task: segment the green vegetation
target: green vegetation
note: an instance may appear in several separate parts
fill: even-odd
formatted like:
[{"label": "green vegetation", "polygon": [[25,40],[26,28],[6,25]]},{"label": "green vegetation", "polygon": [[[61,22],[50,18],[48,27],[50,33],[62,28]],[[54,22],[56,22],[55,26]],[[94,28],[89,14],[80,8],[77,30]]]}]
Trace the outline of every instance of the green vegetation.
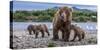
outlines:
[{"label": "green vegetation", "polygon": [[49,42],[48,47],[55,47],[55,44],[54,43],[50,43]]},{"label": "green vegetation", "polygon": [[93,38],[90,38],[88,41],[88,43],[93,43],[97,44],[97,39]]},{"label": "green vegetation", "polygon": [[[36,22],[41,22],[39,21],[44,22],[51,22],[53,18],[55,13],[56,13],[57,9],[58,8],[53,8],[49,9],[43,10],[38,10],[26,11],[22,10],[24,11],[20,10],[15,11],[12,13],[11,11],[11,14],[13,14],[13,21],[18,21],[16,22],[21,21],[19,22],[27,21],[31,21],[29,20]],[[97,22],[97,12],[92,11],[88,10],[73,10],[73,19],[72,20],[76,22],[87,22],[88,21]]]}]

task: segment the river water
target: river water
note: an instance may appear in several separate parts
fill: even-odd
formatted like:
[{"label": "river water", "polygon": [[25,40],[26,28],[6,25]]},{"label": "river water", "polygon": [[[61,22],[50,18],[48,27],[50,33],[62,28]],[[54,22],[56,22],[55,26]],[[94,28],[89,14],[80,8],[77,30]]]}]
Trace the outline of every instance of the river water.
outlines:
[{"label": "river water", "polygon": [[[52,29],[52,22],[13,22],[13,30],[26,30],[28,25],[32,24],[35,25],[42,24],[46,24],[48,28],[48,29]],[[71,24],[76,24],[80,27],[87,31],[96,31],[97,29],[97,23],[95,22],[89,22],[83,23],[84,22],[80,23],[73,23]]]}]

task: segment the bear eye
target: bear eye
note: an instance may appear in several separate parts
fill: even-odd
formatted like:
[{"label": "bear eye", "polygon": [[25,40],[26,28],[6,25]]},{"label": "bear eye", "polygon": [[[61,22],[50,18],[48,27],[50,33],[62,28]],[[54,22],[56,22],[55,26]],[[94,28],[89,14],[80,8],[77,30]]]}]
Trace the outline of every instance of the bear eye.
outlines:
[{"label": "bear eye", "polygon": [[62,11],[60,11],[59,13],[61,16],[62,12]]},{"label": "bear eye", "polygon": [[68,14],[71,12],[68,10],[66,10],[65,13]]}]

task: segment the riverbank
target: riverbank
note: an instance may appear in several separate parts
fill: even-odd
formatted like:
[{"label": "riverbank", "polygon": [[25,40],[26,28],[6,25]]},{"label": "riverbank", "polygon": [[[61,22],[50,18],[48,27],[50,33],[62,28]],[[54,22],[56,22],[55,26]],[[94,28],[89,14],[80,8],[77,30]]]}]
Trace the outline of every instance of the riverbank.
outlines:
[{"label": "riverbank", "polygon": [[[29,31],[24,30],[26,31],[19,31],[15,30],[17,31],[13,31],[13,37],[15,37],[11,40],[13,40],[13,48],[16,49],[24,49],[28,48],[26,49],[31,48],[39,48],[52,47],[58,47],[69,46],[73,46],[86,45],[93,45],[97,44],[97,34],[95,30],[95,33],[86,33],[85,39],[84,39],[81,41],[77,41],[77,39],[73,42],[69,42],[59,41],[61,40],[56,41],[51,40],[53,36],[52,33],[52,31],[48,31],[50,32],[50,36],[46,36],[48,35],[46,33],[44,38],[41,37],[41,33],[40,32],[38,38],[35,38],[35,37],[34,33],[33,35],[29,35],[28,32]],[[70,41],[73,37],[73,31],[70,36]],[[59,32],[59,38],[61,39],[61,32]]]}]

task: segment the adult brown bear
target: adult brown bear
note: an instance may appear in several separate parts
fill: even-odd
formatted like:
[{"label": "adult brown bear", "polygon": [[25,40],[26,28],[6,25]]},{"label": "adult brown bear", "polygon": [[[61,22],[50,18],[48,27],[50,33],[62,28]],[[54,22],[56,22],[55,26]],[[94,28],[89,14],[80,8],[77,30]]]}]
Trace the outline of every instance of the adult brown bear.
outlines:
[{"label": "adult brown bear", "polygon": [[84,39],[85,35],[85,31],[81,28],[76,25],[71,25],[71,29],[74,30],[74,36],[73,40],[70,41],[74,41],[77,36],[79,39],[78,41],[82,41],[80,40]]},{"label": "adult brown bear", "polygon": [[62,38],[64,41],[68,41],[69,39],[70,32],[70,28],[72,17],[72,9],[66,6],[67,7],[60,7],[56,13],[53,19],[53,40],[55,40],[59,39],[58,34],[59,29],[62,33]]},{"label": "adult brown bear", "polygon": [[40,31],[42,33],[42,37],[44,37],[45,33],[45,31],[48,35],[49,36],[50,35],[47,27],[45,24],[41,24],[37,25],[29,25],[27,28],[28,31],[30,35],[32,35],[32,31],[36,36],[35,37],[37,38]]}]

